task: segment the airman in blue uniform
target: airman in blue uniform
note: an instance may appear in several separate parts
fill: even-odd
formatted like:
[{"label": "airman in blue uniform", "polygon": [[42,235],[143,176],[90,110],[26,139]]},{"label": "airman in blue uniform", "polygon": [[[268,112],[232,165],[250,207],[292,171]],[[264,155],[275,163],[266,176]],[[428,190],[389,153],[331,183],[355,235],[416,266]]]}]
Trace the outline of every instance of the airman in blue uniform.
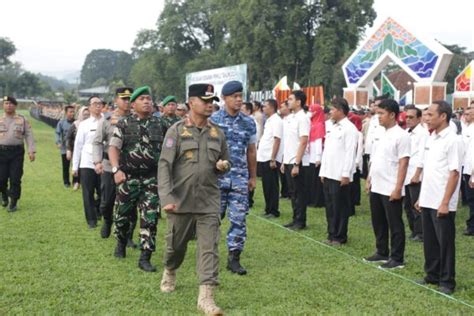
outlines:
[{"label": "airman in blue uniform", "polygon": [[231,170],[226,174],[219,177],[219,185],[221,192],[221,216],[224,217],[227,212],[230,223],[230,227],[227,235],[227,244],[229,252],[228,263],[227,267],[231,272],[243,275],[248,272],[240,265],[240,255],[243,250],[246,237],[246,217],[249,211],[248,198],[248,193],[256,187],[256,125],[254,119],[240,112],[242,104],[242,94],[243,88],[242,83],[235,81],[230,81],[225,84],[222,89],[222,96],[225,104],[224,108],[214,113],[211,117],[211,121],[219,126],[225,135],[229,149],[231,164]]}]

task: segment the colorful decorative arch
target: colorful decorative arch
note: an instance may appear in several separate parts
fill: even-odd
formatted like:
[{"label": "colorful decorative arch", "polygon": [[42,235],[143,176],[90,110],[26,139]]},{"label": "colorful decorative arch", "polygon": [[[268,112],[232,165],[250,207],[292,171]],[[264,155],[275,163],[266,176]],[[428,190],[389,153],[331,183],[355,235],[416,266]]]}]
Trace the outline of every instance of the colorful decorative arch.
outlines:
[{"label": "colorful decorative arch", "polygon": [[474,61],[471,61],[464,69],[455,79],[455,91],[459,92],[463,92],[474,91],[474,88],[472,83],[474,80],[474,75],[473,71],[474,65]]},{"label": "colorful decorative arch", "polygon": [[377,30],[374,34],[359,47],[343,65],[343,71],[348,86],[357,87],[367,86],[373,78],[388,62],[393,61],[418,81],[433,82],[438,81],[442,81],[452,57],[452,53],[447,50],[444,46],[436,42],[423,42],[416,37],[391,18],[388,18]]}]

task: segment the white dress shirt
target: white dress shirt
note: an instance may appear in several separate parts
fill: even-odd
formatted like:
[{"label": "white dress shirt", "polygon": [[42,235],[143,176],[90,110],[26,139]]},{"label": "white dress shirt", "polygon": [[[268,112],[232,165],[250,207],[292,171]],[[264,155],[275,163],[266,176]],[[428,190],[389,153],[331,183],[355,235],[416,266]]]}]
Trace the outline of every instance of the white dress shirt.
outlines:
[{"label": "white dress shirt", "polygon": [[[455,170],[461,173],[461,168],[463,153],[462,139],[448,126],[438,134],[434,131],[426,142],[424,159],[423,160],[423,168],[424,178],[422,182],[419,200],[420,207],[428,208],[437,210],[441,204],[442,200],[444,196],[450,172]],[[457,186],[449,202],[449,211],[454,212],[457,208],[460,184],[460,179]]]},{"label": "white dress shirt", "polygon": [[465,152],[463,162],[463,174],[471,175],[472,171],[472,161],[473,157],[472,156],[472,152],[473,148],[472,147],[474,144],[473,140],[474,138],[474,124],[471,123],[463,128],[463,142],[465,150]]},{"label": "white dress shirt", "polygon": [[[260,139],[259,146],[257,152],[257,162],[265,162],[270,161],[272,157],[273,147],[276,138],[281,140],[283,135],[283,121],[279,115],[275,113],[266,120],[265,123],[262,136]],[[283,147],[280,141],[280,146],[275,159],[278,162],[282,162],[283,151]]]},{"label": "white dress shirt", "polygon": [[361,173],[363,172],[363,154],[364,150],[363,145],[363,133],[357,130],[358,138],[356,154],[354,167],[353,172],[353,174],[355,174],[358,168]]},{"label": "white dress shirt", "polygon": [[80,168],[87,168],[94,169],[93,159],[92,155],[93,151],[93,142],[97,128],[99,122],[102,116],[98,118],[91,116],[91,117],[81,122],[78,129],[74,144],[73,163],[72,170],[76,171]]},{"label": "white dress shirt", "polygon": [[415,174],[417,169],[422,167],[422,162],[425,145],[428,138],[429,134],[428,130],[419,123],[409,134],[410,138],[410,158],[404,185],[410,184],[411,180]]},{"label": "white dress shirt", "polygon": [[[306,136],[309,138],[310,131],[311,125],[310,120],[302,109],[296,113],[292,113],[287,116],[283,121],[283,136],[284,140],[283,159],[283,164],[291,164],[295,163],[295,161],[300,142],[300,137]],[[303,166],[309,166],[309,151],[307,146],[303,154],[302,160],[301,162]]]},{"label": "white dress shirt", "polygon": [[320,177],[328,178],[333,180],[340,181],[342,177],[348,178],[352,181],[354,172],[358,139],[358,132],[356,127],[345,116],[345,118],[334,124],[332,128],[326,132],[326,136],[325,147],[323,153],[321,162]]},{"label": "white dress shirt", "polygon": [[369,122],[369,126],[367,132],[365,143],[364,154],[369,154],[369,155],[373,152],[373,148],[374,142],[378,141],[379,139],[379,135],[383,132],[384,128],[379,124],[379,116],[376,114],[371,117],[371,118]]},{"label": "white dress shirt", "polygon": [[[371,192],[387,196],[390,196],[396,187],[399,167],[399,160],[410,156],[410,139],[408,133],[397,124],[383,132],[382,127],[377,130],[381,135],[371,155],[370,175],[371,179]],[[404,195],[404,187],[402,187],[402,195]]]}]

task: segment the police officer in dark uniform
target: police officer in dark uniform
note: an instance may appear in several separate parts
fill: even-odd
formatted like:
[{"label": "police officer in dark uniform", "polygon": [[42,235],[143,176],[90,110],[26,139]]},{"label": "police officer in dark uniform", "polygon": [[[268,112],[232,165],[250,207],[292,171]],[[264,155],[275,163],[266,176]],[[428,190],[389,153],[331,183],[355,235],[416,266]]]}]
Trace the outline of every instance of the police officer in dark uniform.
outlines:
[{"label": "police officer in dark uniform", "polygon": [[[8,207],[8,211],[13,212],[17,210],[17,202],[20,198],[21,194],[21,178],[23,174],[23,166],[25,149],[24,148],[24,142],[26,141],[28,149],[29,160],[34,162],[36,149],[31,127],[25,117],[16,113],[17,102],[15,98],[10,96],[3,97],[3,105],[4,113],[0,118],[0,191],[2,195],[2,207]],[[10,185],[8,190],[8,180]]]},{"label": "police officer in dark uniform", "polygon": [[124,258],[126,254],[126,247],[132,214],[137,208],[140,213],[140,241],[141,255],[138,264],[139,268],[147,272],[155,272],[156,268],[150,263],[151,254],[155,251],[155,245],[159,208],[159,203],[157,183],[157,170],[165,129],[160,118],[152,116],[153,110],[151,91],[148,85],[135,90],[130,99],[134,113],[124,118],[117,123],[112,137],[109,143],[109,157],[115,182],[117,186],[115,216],[114,220],[117,243],[114,255],[119,258]]}]

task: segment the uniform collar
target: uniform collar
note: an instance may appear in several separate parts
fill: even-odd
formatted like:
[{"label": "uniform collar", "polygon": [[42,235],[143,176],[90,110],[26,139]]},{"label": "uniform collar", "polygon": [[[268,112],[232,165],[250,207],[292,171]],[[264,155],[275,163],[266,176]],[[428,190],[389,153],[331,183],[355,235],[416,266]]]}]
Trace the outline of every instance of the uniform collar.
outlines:
[{"label": "uniform collar", "polygon": [[154,116],[151,115],[145,118],[139,118],[137,114],[135,113],[133,114],[132,115],[132,116],[135,120],[140,121],[145,121],[150,119]]},{"label": "uniform collar", "polygon": [[223,112],[224,117],[228,117],[233,119],[237,119],[242,117],[242,115],[243,115],[241,111],[238,112],[237,115],[233,116],[229,114],[225,108],[225,107],[220,111],[224,111]]},{"label": "uniform collar", "polygon": [[439,134],[434,131],[433,134],[433,136],[434,134],[436,139],[441,138],[443,138],[447,136],[450,132],[450,127],[449,125],[445,127]]},{"label": "uniform collar", "polygon": [[92,122],[96,122],[100,120],[104,117],[104,116],[101,112],[100,117],[97,118],[93,116],[91,116],[87,119],[90,120]]},{"label": "uniform collar", "polygon": [[[188,128],[195,127],[197,128],[194,122],[189,115],[187,118],[186,116],[185,122],[185,126]],[[212,125],[209,119],[207,119],[207,122],[205,127],[211,128],[212,126]]]},{"label": "uniform collar", "polygon": [[347,117],[347,116],[345,117],[338,122],[336,123],[332,123],[336,126],[342,126],[346,124],[347,122],[345,121],[349,121]]},{"label": "uniform collar", "polygon": [[411,130],[412,135],[413,134],[416,134],[423,128],[421,124],[421,121],[418,125],[417,123],[417,126]]}]

